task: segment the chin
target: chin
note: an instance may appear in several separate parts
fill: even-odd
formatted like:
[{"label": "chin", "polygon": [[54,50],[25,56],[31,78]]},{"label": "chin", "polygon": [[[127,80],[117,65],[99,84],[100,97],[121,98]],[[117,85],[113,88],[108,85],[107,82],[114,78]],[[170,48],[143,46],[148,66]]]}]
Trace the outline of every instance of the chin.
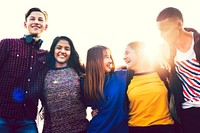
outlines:
[{"label": "chin", "polygon": [[131,66],[127,65],[127,69],[131,69]]},{"label": "chin", "polygon": [[127,69],[130,70],[134,70],[136,68],[132,66],[127,66]]},{"label": "chin", "polygon": [[30,34],[34,37],[39,37],[39,33],[32,33]]},{"label": "chin", "polygon": [[107,69],[106,71],[107,73],[111,72],[111,69]]}]

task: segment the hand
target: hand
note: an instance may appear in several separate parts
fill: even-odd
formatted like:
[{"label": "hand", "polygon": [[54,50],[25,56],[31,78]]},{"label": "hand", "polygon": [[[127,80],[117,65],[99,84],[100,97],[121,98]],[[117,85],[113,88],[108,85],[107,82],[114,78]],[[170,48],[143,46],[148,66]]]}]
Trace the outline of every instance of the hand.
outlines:
[{"label": "hand", "polygon": [[94,111],[93,109],[91,113],[92,117],[93,117],[97,115],[98,113],[98,109],[94,109]]},{"label": "hand", "polygon": [[171,67],[167,61],[166,59],[162,58],[160,58],[159,61],[161,68],[165,68],[166,69],[170,72],[171,71]]}]

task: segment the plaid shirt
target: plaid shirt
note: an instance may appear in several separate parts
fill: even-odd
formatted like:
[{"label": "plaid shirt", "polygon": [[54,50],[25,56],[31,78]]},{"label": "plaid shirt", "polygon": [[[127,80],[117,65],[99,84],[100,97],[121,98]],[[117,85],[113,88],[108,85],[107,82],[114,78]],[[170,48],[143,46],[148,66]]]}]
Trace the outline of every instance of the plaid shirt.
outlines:
[{"label": "plaid shirt", "polygon": [[47,51],[41,50],[39,48],[41,44],[37,42],[32,43],[28,43],[24,37],[19,39],[4,39],[0,41],[0,98],[0,117],[15,119],[35,119],[37,114],[38,99],[42,98],[41,92],[43,83],[43,80],[45,76],[46,70],[46,63]]}]

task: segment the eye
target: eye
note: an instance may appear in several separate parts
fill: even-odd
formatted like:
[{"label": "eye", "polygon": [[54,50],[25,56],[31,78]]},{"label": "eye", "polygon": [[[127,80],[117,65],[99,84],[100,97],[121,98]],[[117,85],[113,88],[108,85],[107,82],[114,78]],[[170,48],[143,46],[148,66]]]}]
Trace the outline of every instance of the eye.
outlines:
[{"label": "eye", "polygon": [[58,49],[59,50],[63,48],[59,46],[58,46],[54,49]]},{"label": "eye", "polygon": [[70,51],[70,47],[65,47],[66,52],[67,51]]},{"label": "eye", "polygon": [[34,17],[30,17],[29,20],[35,20],[35,18]]},{"label": "eye", "polygon": [[105,58],[110,59],[111,59],[111,55],[106,55]]},{"label": "eye", "polygon": [[42,21],[43,23],[44,19],[43,18],[39,18],[38,21]]}]

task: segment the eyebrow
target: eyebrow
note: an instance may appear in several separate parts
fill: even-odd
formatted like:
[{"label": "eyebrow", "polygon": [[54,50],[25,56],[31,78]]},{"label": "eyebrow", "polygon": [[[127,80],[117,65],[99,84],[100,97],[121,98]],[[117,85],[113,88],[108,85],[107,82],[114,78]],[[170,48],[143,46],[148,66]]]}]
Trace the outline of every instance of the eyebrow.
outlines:
[{"label": "eyebrow", "polygon": [[59,44],[57,44],[56,47],[65,47],[70,48],[70,46],[69,45],[65,46],[63,46]]},{"label": "eyebrow", "polygon": [[[29,18],[37,18],[34,16],[29,16]],[[39,19],[45,19],[45,18],[40,16]]]}]

